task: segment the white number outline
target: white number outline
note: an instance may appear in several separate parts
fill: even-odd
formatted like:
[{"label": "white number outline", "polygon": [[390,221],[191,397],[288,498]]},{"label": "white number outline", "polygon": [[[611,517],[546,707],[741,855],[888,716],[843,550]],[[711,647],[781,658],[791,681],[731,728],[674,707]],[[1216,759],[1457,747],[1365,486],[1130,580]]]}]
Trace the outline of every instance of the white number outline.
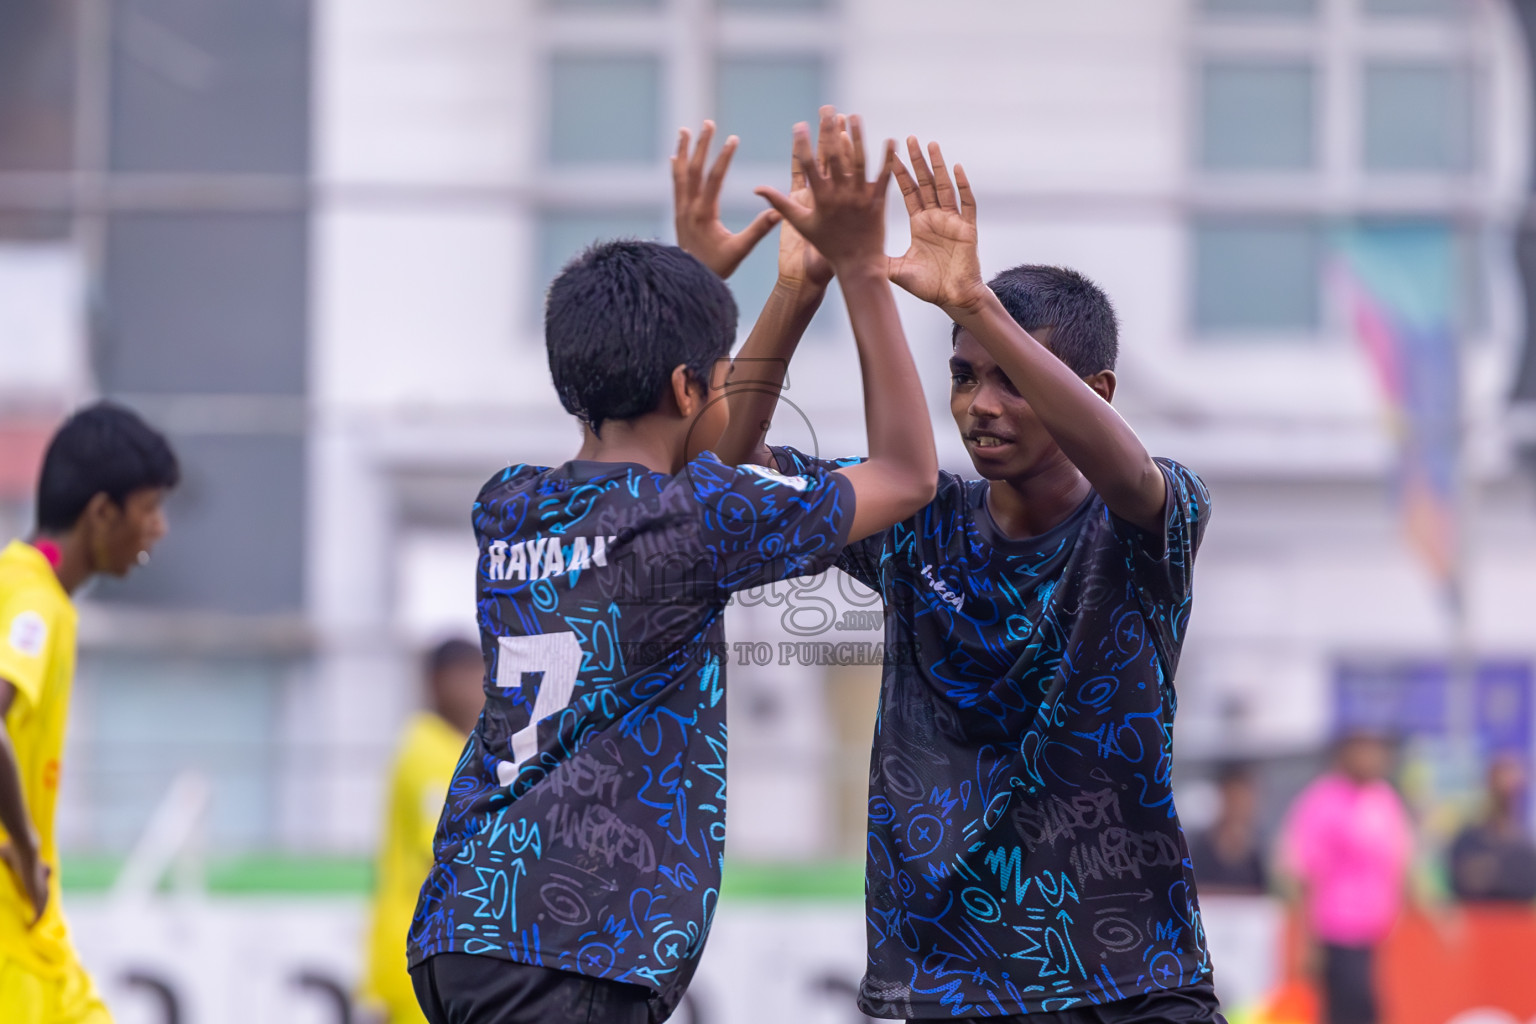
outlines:
[{"label": "white number outline", "polygon": [[515,780],[521,768],[538,751],[538,727],[542,722],[564,710],[570,703],[583,658],[580,644],[574,632],[565,631],[556,633],[498,638],[497,686],[503,689],[522,688],[524,674],[538,674],[542,676],[532,701],[529,723],[511,737],[512,760],[497,763],[497,776],[501,785],[510,786]]}]

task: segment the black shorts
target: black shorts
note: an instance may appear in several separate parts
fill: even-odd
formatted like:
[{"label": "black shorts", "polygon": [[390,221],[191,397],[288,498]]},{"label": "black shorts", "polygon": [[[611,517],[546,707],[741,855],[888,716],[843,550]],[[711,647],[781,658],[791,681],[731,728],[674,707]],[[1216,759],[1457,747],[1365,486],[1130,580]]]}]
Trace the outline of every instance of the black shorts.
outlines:
[{"label": "black shorts", "polygon": [[650,991],[644,987],[514,962],[496,957],[443,952],[411,968],[410,972],[417,999],[430,1024],[648,1024]]},{"label": "black shorts", "polygon": [[1080,1006],[1057,1012],[1023,1015],[1001,1018],[995,1017],[954,1020],[948,1024],[1069,1024],[1153,1024],[1157,1022],[1171,1022],[1175,1024],[1225,1024],[1213,987],[1209,983],[1195,986],[1152,993],[1104,1004]]},{"label": "black shorts", "polygon": [[1322,1000],[1325,1024],[1375,1024],[1379,1020],[1374,978],[1374,950],[1370,947],[1355,947],[1325,944],[1322,948]]}]

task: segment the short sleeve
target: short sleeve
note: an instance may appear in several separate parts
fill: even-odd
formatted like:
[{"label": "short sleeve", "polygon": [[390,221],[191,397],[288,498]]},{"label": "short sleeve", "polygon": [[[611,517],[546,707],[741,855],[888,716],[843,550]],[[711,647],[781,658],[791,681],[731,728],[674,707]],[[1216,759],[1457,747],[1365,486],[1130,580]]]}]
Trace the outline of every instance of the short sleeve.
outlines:
[{"label": "short sleeve", "polygon": [[0,677],[11,684],[34,706],[39,704],[46,678],[48,656],[55,626],[52,603],[44,595],[24,590],[9,596],[0,606]]},{"label": "short sleeve", "polygon": [[829,568],[844,545],[852,523],[855,499],[851,484],[844,477],[820,467],[808,466],[801,473],[782,473],[758,465],[726,466],[709,452],[689,462],[680,478],[687,481],[700,526],[698,538],[717,584],[728,593],[798,576],[811,575]]},{"label": "short sleeve", "polygon": [[[880,592],[880,568],[884,549],[892,528],[886,528],[845,546],[834,563],[837,567],[870,589]],[[855,457],[827,460],[815,458],[790,447],[770,447],[770,451],[778,464],[780,471],[787,474],[796,474],[820,472],[829,473],[861,463],[864,459]]]},{"label": "short sleeve", "polygon": [[1165,480],[1165,503],[1161,536],[1115,517],[1116,530],[1130,548],[1129,557],[1133,578],[1170,678],[1175,671],[1192,604],[1193,566],[1212,509],[1208,491],[1200,478],[1186,467],[1167,459],[1154,459]]}]

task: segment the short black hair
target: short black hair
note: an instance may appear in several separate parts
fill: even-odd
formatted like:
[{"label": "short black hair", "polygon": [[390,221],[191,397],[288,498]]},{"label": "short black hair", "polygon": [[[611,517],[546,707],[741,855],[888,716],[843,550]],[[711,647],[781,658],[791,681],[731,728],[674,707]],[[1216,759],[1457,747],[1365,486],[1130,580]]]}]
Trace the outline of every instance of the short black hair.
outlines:
[{"label": "short black hair", "polygon": [[729,354],[736,333],[738,312],[734,298],[723,280],[681,248],[648,241],[616,240],[594,244],[567,264],[550,286],[546,300],[545,333],[551,375],[563,407],[598,433],[607,420],[629,420],[656,410],[674,367],[681,364],[707,387],[712,364]]},{"label": "short black hair", "polygon": [[[1105,370],[1114,370],[1118,354],[1118,320],[1112,304],[1102,289],[1084,275],[1068,268],[1044,265],[1023,265],[1000,272],[987,283],[1011,317],[1027,331],[1051,328],[1050,347],[1053,353],[1079,376],[1085,378]],[[960,329],[956,324],[951,337],[957,337]]]},{"label": "short black hair", "polygon": [[79,409],[63,423],[51,440],[44,456],[37,493],[37,528],[42,533],[62,533],[73,528],[95,494],[102,493],[121,507],[132,493],[149,488],[174,488],[180,481],[180,465],[167,439],[129,408],[104,400]]},{"label": "short black hair", "polygon": [[440,641],[427,652],[424,661],[424,667],[428,677],[435,677],[443,671],[456,665],[471,662],[478,664],[484,662],[480,645],[457,636]]}]

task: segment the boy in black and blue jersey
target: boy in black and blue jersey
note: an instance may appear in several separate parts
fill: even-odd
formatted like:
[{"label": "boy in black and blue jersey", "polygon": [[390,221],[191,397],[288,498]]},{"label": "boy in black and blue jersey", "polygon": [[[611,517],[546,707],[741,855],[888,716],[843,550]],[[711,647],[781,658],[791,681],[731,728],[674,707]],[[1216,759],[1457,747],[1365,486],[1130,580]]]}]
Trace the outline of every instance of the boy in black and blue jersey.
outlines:
[{"label": "boy in black and blue jersey", "polygon": [[[915,139],[908,139],[913,172],[895,168],[911,220],[912,248],[888,264],[892,280],[953,318],[951,410],[981,481],[942,473],[935,499],[909,519],[847,546],[836,564],[884,597],[887,649],[916,655],[886,658],[872,761],[866,885],[868,964],[858,1004],[870,1016],[921,1020],[1108,1021],[1219,1021],[1192,870],[1170,791],[1175,672],[1189,616],[1193,562],[1210,512],[1206,488],[1180,464],[1152,457],[1112,407],[1117,320],[1105,294],[1075,271],[1039,266],[1014,267],[984,284],[977,259],[974,199],[961,167],[952,182],[937,146],[930,147],[931,171]],[[763,425],[771,418],[782,373],[819,296],[815,289],[780,295],[738,357],[754,359],[760,386],[733,397],[732,417]],[[761,432],[749,447],[720,453],[795,473],[822,472],[857,460],[826,461],[762,444]],[[817,265],[798,238],[791,263]],[[710,237],[699,231],[689,243],[707,251]]]},{"label": "boy in black and blue jersey", "polygon": [[[724,389],[736,327],[736,305],[719,277],[679,248],[640,241],[596,245],[567,265],[547,294],[546,335],[551,371],[562,405],[581,422],[583,441],[574,459],[558,467],[512,466],[484,485],[471,514],[478,541],[477,605],[486,674],[486,706],[455,770],[408,939],[413,985],[432,1024],[644,1024],[665,1019],[682,998],[703,949],[718,895],[725,831],[725,669],[722,613],[732,591],[821,570],[841,548],[905,518],[932,498],[936,464],[930,426],[902,413],[922,396],[884,271],[884,199],[894,153],[868,182],[858,122],[840,136],[828,114],[821,125],[826,165],[818,167],[805,126],[796,126],[796,155],[807,176],[808,195],[789,214],[839,273],[866,374],[870,460],[860,466],[785,475],[756,466],[735,467],[709,453],[729,427]],[[751,248],[745,233],[724,245]]]}]

